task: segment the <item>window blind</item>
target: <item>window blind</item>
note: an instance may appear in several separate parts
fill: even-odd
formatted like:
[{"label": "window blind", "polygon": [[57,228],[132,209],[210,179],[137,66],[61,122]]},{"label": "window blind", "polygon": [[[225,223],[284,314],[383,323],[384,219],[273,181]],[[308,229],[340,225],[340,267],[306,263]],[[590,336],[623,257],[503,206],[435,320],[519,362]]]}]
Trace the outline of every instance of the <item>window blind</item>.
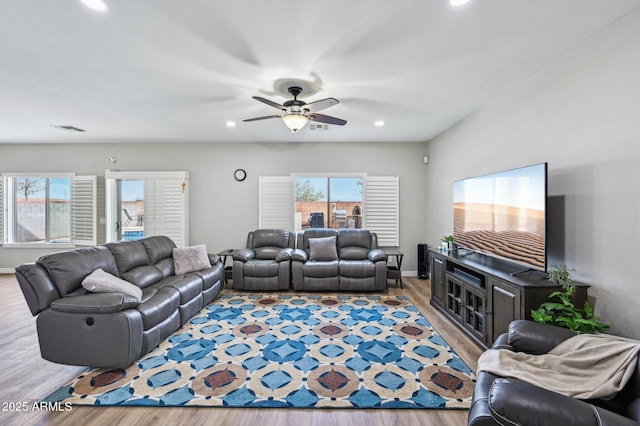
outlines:
[{"label": "window blind", "polygon": [[259,229],[283,229],[292,230],[295,228],[294,219],[294,191],[293,178],[289,176],[261,176],[259,179]]},{"label": "window blind", "polygon": [[399,177],[395,176],[367,176],[365,180],[364,196],[365,202],[364,213],[365,217],[364,226],[371,231],[377,234],[378,242],[379,246],[399,246]]},{"label": "window blind", "polygon": [[145,179],[144,201],[145,205],[144,220],[144,236],[165,235],[172,239],[178,247],[184,247],[188,245],[187,199],[188,195],[188,177],[151,178]]},{"label": "window blind", "polygon": [[4,229],[6,225],[4,221],[5,217],[4,204],[4,200],[6,196],[4,192],[4,177],[0,177],[0,245],[5,242],[4,237]]},{"label": "window blind", "polygon": [[71,242],[78,245],[97,245],[97,240],[96,218],[97,216],[96,194],[97,190],[97,176],[75,176],[71,178]]}]

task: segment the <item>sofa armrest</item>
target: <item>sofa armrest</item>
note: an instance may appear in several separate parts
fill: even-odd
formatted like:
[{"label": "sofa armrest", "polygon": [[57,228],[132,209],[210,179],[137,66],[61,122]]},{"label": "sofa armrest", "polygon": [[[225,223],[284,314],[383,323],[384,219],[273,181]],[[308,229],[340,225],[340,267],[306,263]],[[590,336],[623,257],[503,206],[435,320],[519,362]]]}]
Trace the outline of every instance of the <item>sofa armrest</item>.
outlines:
[{"label": "sofa armrest", "polygon": [[508,333],[503,333],[496,338],[491,347],[491,349],[503,349],[512,350],[513,352],[513,348],[509,343],[509,339],[508,341],[509,336]]},{"label": "sofa armrest", "polygon": [[372,262],[385,261],[386,263],[387,257],[386,253],[383,250],[379,249],[373,249],[368,252],[368,259]]},{"label": "sofa armrest", "polygon": [[282,250],[277,254],[275,261],[276,260],[277,262],[290,261],[293,255],[294,251],[295,250],[291,248],[287,248]]},{"label": "sofa armrest", "polygon": [[214,265],[222,261],[220,256],[216,254],[208,253],[208,255],[209,261],[211,265]]},{"label": "sofa armrest", "polygon": [[309,257],[308,253],[304,250],[300,249],[295,249],[293,252],[292,256],[292,260],[295,261],[303,262],[303,263],[308,261]]},{"label": "sofa armrest", "polygon": [[566,396],[520,381],[499,378],[494,380],[490,390],[488,403],[491,415],[499,424],[504,424],[529,426],[550,425],[575,426],[638,425],[634,421],[609,411],[599,408],[580,400]]},{"label": "sofa armrest", "polygon": [[576,335],[577,333],[571,330],[559,327],[527,320],[517,320],[511,322],[509,326],[509,343],[515,351],[537,355],[547,353],[556,346],[567,339]]},{"label": "sofa armrest", "polygon": [[255,258],[255,251],[251,249],[247,248],[244,248],[234,252],[233,257],[234,261],[246,262]]},{"label": "sofa armrest", "polygon": [[134,308],[140,304],[140,300],[130,295],[122,293],[92,293],[84,295],[65,297],[56,300],[51,303],[51,309],[59,312],[85,314],[101,314],[112,313]]}]

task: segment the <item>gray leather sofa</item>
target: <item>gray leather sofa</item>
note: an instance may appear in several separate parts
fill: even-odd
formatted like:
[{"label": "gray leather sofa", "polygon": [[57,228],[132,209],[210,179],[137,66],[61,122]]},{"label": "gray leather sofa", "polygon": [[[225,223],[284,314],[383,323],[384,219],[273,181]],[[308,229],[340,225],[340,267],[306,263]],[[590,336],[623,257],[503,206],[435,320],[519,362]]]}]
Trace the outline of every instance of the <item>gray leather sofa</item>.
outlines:
[{"label": "gray leather sofa", "polygon": [[[471,407],[469,413],[468,426],[528,425],[563,426],[575,426],[640,425],[640,363],[625,388],[611,399],[581,400],[562,395],[530,384],[511,379],[506,379],[484,371],[478,373]],[[505,349],[532,354],[544,354],[565,340],[575,335],[573,331],[566,329],[525,320],[511,322],[508,332],[498,337],[492,347],[496,349]]]},{"label": "gray leather sofa", "polygon": [[[37,317],[37,329],[42,357],[56,363],[97,367],[114,367],[125,368],[150,351],[199,311],[214,300],[222,289],[224,269],[217,255],[208,255],[210,265],[194,272],[176,275],[173,257],[174,242],[167,237],[151,236],[140,240],[106,244],[47,255],[35,262],[21,265],[16,268],[16,276],[32,314]],[[130,294],[115,292],[92,293],[82,286],[83,280],[98,269],[133,284],[141,289],[142,297],[138,299]]]},{"label": "gray leather sofa", "polygon": [[384,291],[387,286],[387,275],[386,254],[378,248],[377,235],[367,230],[357,229],[342,229],[338,231],[331,229],[308,229],[298,234],[297,247],[292,258],[292,273],[293,289],[300,291]]}]

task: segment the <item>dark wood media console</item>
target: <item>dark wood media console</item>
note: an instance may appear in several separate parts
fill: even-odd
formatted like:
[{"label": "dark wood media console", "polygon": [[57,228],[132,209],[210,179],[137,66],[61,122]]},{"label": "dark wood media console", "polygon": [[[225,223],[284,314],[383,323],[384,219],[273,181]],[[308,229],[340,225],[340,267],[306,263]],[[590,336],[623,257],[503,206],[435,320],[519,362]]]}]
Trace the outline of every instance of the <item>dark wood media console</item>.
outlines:
[{"label": "dark wood media console", "polygon": [[[538,308],[540,304],[548,300],[548,295],[559,288],[548,281],[545,273],[539,271],[519,272],[523,270],[521,266],[480,254],[471,252],[467,253],[462,250],[446,254],[438,251],[429,250],[431,286],[431,305],[441,311],[482,346],[488,348],[499,335],[507,331],[510,322],[517,319],[531,319],[530,310]],[[577,283],[573,303],[578,307],[582,307],[587,297],[588,285]]]}]

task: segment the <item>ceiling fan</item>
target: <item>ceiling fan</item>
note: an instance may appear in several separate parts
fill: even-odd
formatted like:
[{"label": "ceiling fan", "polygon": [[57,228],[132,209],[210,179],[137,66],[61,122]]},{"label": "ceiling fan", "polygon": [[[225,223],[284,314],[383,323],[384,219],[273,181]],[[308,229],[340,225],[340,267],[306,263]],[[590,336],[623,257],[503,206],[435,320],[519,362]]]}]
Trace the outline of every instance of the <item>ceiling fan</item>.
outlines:
[{"label": "ceiling fan", "polygon": [[302,92],[301,87],[293,86],[288,88],[288,91],[295,99],[286,101],[282,105],[262,97],[254,96],[253,98],[268,105],[281,110],[284,114],[276,115],[272,115],[242,120],[246,122],[275,118],[281,118],[285,124],[294,134],[303,128],[309,120],[317,122],[338,125],[345,125],[347,121],[337,118],[317,113],[317,112],[338,104],[338,100],[334,98],[327,98],[309,103],[296,99]]}]

